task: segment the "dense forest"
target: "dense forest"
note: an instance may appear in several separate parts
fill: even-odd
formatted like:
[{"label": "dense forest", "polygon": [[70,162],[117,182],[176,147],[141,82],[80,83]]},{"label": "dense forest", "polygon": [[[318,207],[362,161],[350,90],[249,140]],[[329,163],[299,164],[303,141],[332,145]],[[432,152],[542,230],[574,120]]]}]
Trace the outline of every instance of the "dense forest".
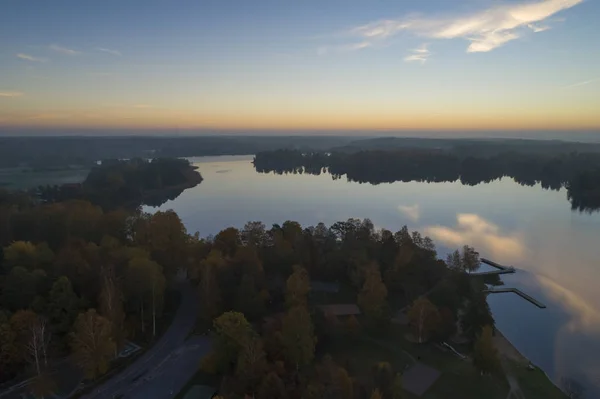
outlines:
[{"label": "dense forest", "polygon": [[470,185],[493,181],[505,177],[512,177],[518,184],[530,186],[541,184],[544,189],[558,190],[565,187],[573,209],[581,211],[594,211],[600,209],[600,153],[573,153],[539,154],[523,152],[509,152],[486,156],[474,154],[464,155],[456,151],[441,149],[412,149],[410,150],[378,150],[351,152],[316,152],[306,153],[294,150],[282,150],[258,153],[254,159],[254,167],[260,172],[321,174],[328,171],[335,180],[345,175],[349,181],[364,182],[374,184],[389,183],[397,181],[446,182],[459,181],[463,184]]},{"label": "dense forest", "polygon": [[98,136],[64,136],[70,132],[61,131],[53,132],[57,136],[49,136],[38,133],[37,136],[26,136],[35,133],[26,131],[4,132],[0,128],[0,133],[10,134],[14,137],[0,137],[0,168],[30,168],[34,170],[48,170],[81,167],[93,167],[98,160],[111,159],[208,156],[213,155],[253,155],[260,152],[288,149],[307,151],[325,151],[350,153],[369,150],[428,150],[438,149],[451,151],[462,156],[474,154],[487,157],[509,152],[544,155],[568,154],[574,152],[591,152],[600,153],[600,143],[582,143],[552,140],[486,139],[437,139],[392,137],[372,138],[373,132],[365,132],[365,137],[315,135],[311,136],[257,136],[217,134],[202,136],[165,135],[165,132],[149,132],[154,136],[136,136],[126,131],[121,132],[123,136],[106,136],[104,132],[97,132]]},{"label": "dense forest", "polygon": [[35,192],[36,196],[46,203],[77,199],[86,200],[102,206],[106,209],[115,209],[122,206],[127,206],[133,208],[142,204],[154,206],[158,206],[170,199],[176,198],[181,192],[198,184],[202,181],[202,177],[187,160],[174,158],[158,158],[150,160],[136,158],[129,160],[107,160],[92,168],[83,184],[39,187]]},{"label": "dense forest", "polygon": [[[208,256],[195,268],[194,277],[199,281],[202,309],[201,318],[207,326],[212,323],[215,338],[212,353],[202,361],[202,370],[222,377],[219,394],[226,398],[399,398],[403,397],[401,371],[384,361],[373,365],[372,375],[367,377],[352,365],[338,363],[330,354],[332,346],[341,340],[365,338],[389,334],[392,320],[399,309],[406,309],[415,342],[442,342],[458,334],[473,345],[486,347],[475,355],[477,367],[484,372],[498,371],[497,356],[489,347],[491,336],[481,339],[494,325],[483,291],[484,282],[467,273],[479,268],[479,256],[472,248],[466,247],[449,255],[446,262],[438,259],[433,242],[417,232],[410,233],[405,225],[398,231],[376,230],[369,220],[351,219],[328,227],[321,223],[305,228],[292,220],[268,229],[261,222],[249,222],[241,231],[230,227],[206,241]],[[338,318],[321,307],[320,287],[334,283],[344,287],[344,293],[335,297],[358,305],[361,315]],[[351,345],[363,345],[358,340]]]},{"label": "dense forest", "polygon": [[[68,355],[91,381],[106,372],[127,339],[150,343],[156,335],[171,283],[178,270],[185,269],[198,289],[200,331],[212,326],[215,335],[212,354],[202,362],[202,369],[218,377],[221,382],[220,394],[232,399],[246,394],[261,398],[367,397],[375,391],[390,399],[399,388],[398,372],[383,362],[373,380],[353,379],[352,372],[326,354],[337,333],[344,334],[363,329],[374,334],[386,331],[397,309],[408,308],[408,317],[413,321],[415,339],[441,341],[459,332],[469,342],[478,343],[486,327],[494,324],[482,290],[483,282],[467,274],[479,266],[477,253],[469,246],[452,254],[445,263],[437,258],[433,241],[403,227],[398,231],[376,230],[368,219],[305,227],[291,221],[268,228],[259,222],[250,222],[241,229],[228,228],[205,240],[187,232],[174,211],[145,214],[135,210],[105,210],[99,205],[82,199],[43,203],[25,193],[1,191],[0,204],[0,377],[4,380],[29,372],[38,376],[37,393],[52,389],[45,370]],[[330,315],[320,310],[310,288],[315,280],[342,285],[346,300],[358,304],[362,314],[333,329]],[[482,371],[490,368],[481,362]]]}]

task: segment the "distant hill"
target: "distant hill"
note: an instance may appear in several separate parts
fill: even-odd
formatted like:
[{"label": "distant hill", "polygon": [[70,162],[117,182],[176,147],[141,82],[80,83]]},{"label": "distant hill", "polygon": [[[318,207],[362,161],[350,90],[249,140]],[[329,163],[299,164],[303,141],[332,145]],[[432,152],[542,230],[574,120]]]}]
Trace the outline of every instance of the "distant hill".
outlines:
[{"label": "distant hill", "polygon": [[465,155],[476,154],[482,156],[489,156],[507,152],[532,153],[540,154],[544,153],[551,154],[578,152],[600,152],[600,144],[592,143],[585,143],[555,140],[507,139],[443,139],[421,138],[382,137],[378,138],[356,140],[342,146],[332,147],[330,151],[341,152],[352,152],[370,150],[420,149],[452,150],[455,154]]}]

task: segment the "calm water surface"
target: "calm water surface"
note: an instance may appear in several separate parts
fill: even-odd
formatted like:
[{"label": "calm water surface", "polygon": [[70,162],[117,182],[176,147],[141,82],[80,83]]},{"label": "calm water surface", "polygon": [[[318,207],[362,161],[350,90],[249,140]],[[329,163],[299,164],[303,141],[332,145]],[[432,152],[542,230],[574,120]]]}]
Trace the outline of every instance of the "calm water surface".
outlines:
[{"label": "calm water surface", "polygon": [[298,221],[304,226],[315,225],[321,221],[328,225],[349,218],[370,218],[377,227],[397,231],[405,224],[411,229],[428,235],[435,240],[440,256],[465,244],[473,245],[483,256],[519,268],[518,273],[504,278],[507,287],[520,288],[547,305],[548,309],[539,309],[512,294],[490,295],[489,300],[498,326],[523,354],[546,371],[549,376],[559,383],[564,377],[573,379],[584,385],[587,398],[600,398],[600,214],[583,214],[572,212],[565,191],[548,191],[541,188],[520,186],[510,179],[469,187],[456,183],[398,183],[374,185],[347,182],[345,178],[334,181],[330,176],[258,174],[251,164],[252,157],[192,157],[205,181],[159,208],[146,208],[147,211],[174,209],[180,216],[190,232],[199,231],[202,236],[214,234],[228,226],[242,227],[247,221],[260,220],[268,226],[288,220]]}]

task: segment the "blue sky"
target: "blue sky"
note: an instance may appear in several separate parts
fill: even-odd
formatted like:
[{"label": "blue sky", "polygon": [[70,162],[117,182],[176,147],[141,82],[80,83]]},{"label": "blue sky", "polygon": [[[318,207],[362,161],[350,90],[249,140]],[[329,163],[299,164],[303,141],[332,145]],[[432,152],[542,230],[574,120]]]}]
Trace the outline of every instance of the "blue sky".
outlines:
[{"label": "blue sky", "polygon": [[600,5],[597,1],[569,0],[507,1],[495,0],[445,1],[435,0],[395,1],[237,1],[41,1],[6,1],[0,19],[0,126],[64,127],[234,129],[600,129],[600,49],[598,45]]}]

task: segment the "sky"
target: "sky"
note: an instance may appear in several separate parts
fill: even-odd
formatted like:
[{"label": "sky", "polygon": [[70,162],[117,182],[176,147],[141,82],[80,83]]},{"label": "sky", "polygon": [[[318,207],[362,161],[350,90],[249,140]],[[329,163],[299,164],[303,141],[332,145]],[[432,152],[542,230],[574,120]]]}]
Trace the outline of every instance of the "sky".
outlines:
[{"label": "sky", "polygon": [[593,0],[309,0],[295,1],[265,0],[139,1],[4,0],[0,18],[0,128],[176,129],[333,131],[340,130],[382,131],[531,130],[600,130],[600,23],[600,2]]}]

